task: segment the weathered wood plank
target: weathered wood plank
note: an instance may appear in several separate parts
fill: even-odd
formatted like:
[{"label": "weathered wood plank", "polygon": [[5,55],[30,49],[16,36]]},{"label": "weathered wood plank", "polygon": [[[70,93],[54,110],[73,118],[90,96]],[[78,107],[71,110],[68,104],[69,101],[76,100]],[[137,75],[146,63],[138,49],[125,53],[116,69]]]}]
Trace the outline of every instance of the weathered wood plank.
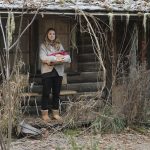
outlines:
[{"label": "weathered wood plank", "polygon": [[[93,92],[98,90],[98,87],[101,87],[102,83],[103,82],[90,82],[88,83],[76,83],[68,84],[67,86],[69,90],[76,90],[78,92]],[[37,85],[33,87],[32,92],[36,92],[41,93],[42,91],[42,85],[38,85],[37,87]],[[66,86],[64,85],[63,84],[62,89],[66,89]]]},{"label": "weathered wood plank", "polygon": [[88,62],[97,61],[98,60],[95,54],[93,53],[85,53],[83,54],[79,54],[78,59],[79,62]]},{"label": "weathered wood plank", "polygon": [[87,62],[85,63],[78,63],[78,65],[79,71],[84,72],[95,72],[100,70],[99,66],[100,68],[100,65],[98,65],[98,62]]},{"label": "weathered wood plank", "polygon": [[[98,77],[98,72],[82,72],[78,75],[74,76],[69,76],[67,77],[68,83],[81,83],[90,82],[94,82],[101,81],[102,77],[101,76],[99,80]],[[99,73],[102,74],[102,72]]]},{"label": "weathered wood plank", "polygon": [[86,45],[79,45],[78,47],[80,55],[82,52],[82,54],[85,53],[93,53],[93,46],[90,44]]}]

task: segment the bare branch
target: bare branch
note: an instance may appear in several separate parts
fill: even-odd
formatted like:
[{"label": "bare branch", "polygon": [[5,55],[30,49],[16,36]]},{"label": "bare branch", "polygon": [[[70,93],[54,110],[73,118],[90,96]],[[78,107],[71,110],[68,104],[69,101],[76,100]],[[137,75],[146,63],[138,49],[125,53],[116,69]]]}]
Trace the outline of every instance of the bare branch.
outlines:
[{"label": "bare branch", "polygon": [[40,8],[39,7],[31,21],[23,31],[18,38],[13,44],[12,46],[11,44],[11,48],[10,46],[8,50],[10,50],[15,47],[18,42],[22,36],[31,25],[35,19],[37,15]]}]

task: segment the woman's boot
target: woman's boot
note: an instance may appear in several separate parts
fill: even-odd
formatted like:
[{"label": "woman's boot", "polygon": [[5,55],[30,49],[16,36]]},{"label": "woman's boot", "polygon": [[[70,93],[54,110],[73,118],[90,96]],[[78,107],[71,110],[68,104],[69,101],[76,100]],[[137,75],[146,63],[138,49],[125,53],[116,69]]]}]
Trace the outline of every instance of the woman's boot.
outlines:
[{"label": "woman's boot", "polygon": [[52,118],[57,120],[61,122],[63,122],[63,120],[61,116],[59,114],[59,110],[52,110]]},{"label": "woman's boot", "polygon": [[49,116],[48,115],[48,110],[41,110],[42,118],[44,122],[48,123],[50,120]]}]

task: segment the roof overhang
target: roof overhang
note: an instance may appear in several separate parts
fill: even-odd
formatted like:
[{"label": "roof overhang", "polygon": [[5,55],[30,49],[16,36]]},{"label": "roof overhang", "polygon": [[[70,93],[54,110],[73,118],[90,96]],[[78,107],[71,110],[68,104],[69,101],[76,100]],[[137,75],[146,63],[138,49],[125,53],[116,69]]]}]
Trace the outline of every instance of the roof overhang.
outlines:
[{"label": "roof overhang", "polygon": [[81,2],[75,3],[77,4],[71,3],[66,3],[62,4],[54,2],[52,2],[45,4],[41,4],[31,5],[23,4],[23,1],[21,0],[16,1],[18,2],[14,3],[8,3],[0,2],[0,13],[8,13],[11,11],[16,14],[22,14],[20,13],[29,14],[34,14],[37,12],[37,8],[39,14],[49,14],[53,15],[58,14],[70,15],[81,14],[81,10],[82,11],[92,14],[90,15],[104,16],[109,14],[107,13],[113,13],[113,15],[119,16],[126,15],[137,16],[147,14],[149,14],[150,10],[150,7],[141,7],[141,9],[138,9],[135,2],[129,7],[128,5],[124,6],[126,4],[115,4],[109,5],[112,7],[102,7],[102,5],[85,3]]}]

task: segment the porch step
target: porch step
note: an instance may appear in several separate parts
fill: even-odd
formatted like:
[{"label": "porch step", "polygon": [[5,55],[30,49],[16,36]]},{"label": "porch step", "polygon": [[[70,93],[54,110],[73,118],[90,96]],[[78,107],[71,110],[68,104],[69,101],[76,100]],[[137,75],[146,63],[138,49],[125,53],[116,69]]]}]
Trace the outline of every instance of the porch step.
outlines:
[{"label": "porch step", "polygon": [[86,61],[90,62],[94,62],[98,60],[95,54],[93,53],[86,53],[84,54],[79,54],[78,61],[81,62],[88,62]]},{"label": "porch step", "polygon": [[[68,85],[70,83],[81,83],[90,82],[94,82],[101,81],[102,79],[101,77],[103,72],[101,71],[99,72],[79,72],[75,74],[71,75],[69,74],[71,73],[68,73],[67,78]],[[34,77],[30,78],[30,83],[34,82],[38,85],[41,85],[42,84],[42,80],[40,76],[38,77]]]},{"label": "porch step", "polygon": [[92,45],[92,41],[90,35],[88,34],[89,35],[84,36],[86,35],[81,35],[81,44],[85,45],[90,44]]},{"label": "porch step", "polygon": [[[32,115],[36,115],[37,117],[37,111],[38,109],[38,113],[41,114],[41,98],[43,97],[37,97],[36,101],[36,105],[35,106],[35,102],[33,98],[32,97],[27,105],[27,103],[23,105],[22,104],[22,109],[25,114]],[[95,96],[99,93],[95,92],[80,92],[79,94],[78,92],[72,101],[75,102],[81,100],[88,100],[92,98],[94,98],[94,100],[98,100],[101,104],[102,103],[104,99],[95,98],[97,97]],[[60,98],[62,101],[67,99],[64,98],[66,97],[60,97]],[[49,110],[51,110],[50,107],[51,109],[50,105],[51,107],[50,100],[49,102]]]},{"label": "porch step", "polygon": [[98,63],[99,62],[87,62],[85,63],[78,63],[78,65],[79,71],[84,72],[95,72],[100,70]]},{"label": "porch step", "polygon": [[93,46],[90,44],[86,45],[82,45],[78,46],[79,52],[79,54],[92,53],[93,53]]},{"label": "porch step", "polygon": [[[94,92],[98,90],[99,89],[97,88],[102,86],[102,82],[89,82],[87,83],[77,83],[67,84],[68,89],[70,90],[74,90],[78,92]],[[32,92],[42,93],[42,85],[36,85],[34,86],[33,87]],[[64,84],[62,87],[62,90],[65,90],[66,88],[66,87]]]},{"label": "porch step", "polygon": [[101,79],[102,72],[100,72],[100,78],[98,78],[98,74],[99,76],[98,72],[82,72],[78,75],[70,76],[68,75],[67,77],[68,83],[81,83],[90,82],[94,82],[101,81],[102,77]]},{"label": "porch step", "polygon": [[68,84],[68,89],[72,90],[76,90],[78,92],[94,92],[98,90],[99,89],[97,88],[102,86],[102,82],[87,82],[85,83],[76,83]]},{"label": "porch step", "polygon": [[[32,106],[36,108],[35,106],[38,105],[36,106],[40,106],[41,105],[42,93],[40,96],[36,97],[36,105],[35,104],[35,98],[31,97],[28,101],[28,99],[24,100],[22,100],[22,106],[24,110],[28,108],[31,108]],[[73,100],[75,103],[77,99],[78,101],[78,98],[84,97],[85,98],[86,97],[91,98],[95,97],[97,92],[80,92],[76,94],[74,99]],[[66,100],[64,96],[60,96],[61,101],[66,101]],[[48,105],[52,105],[50,103],[52,102],[50,100]],[[52,98],[51,96],[50,99]]]}]

